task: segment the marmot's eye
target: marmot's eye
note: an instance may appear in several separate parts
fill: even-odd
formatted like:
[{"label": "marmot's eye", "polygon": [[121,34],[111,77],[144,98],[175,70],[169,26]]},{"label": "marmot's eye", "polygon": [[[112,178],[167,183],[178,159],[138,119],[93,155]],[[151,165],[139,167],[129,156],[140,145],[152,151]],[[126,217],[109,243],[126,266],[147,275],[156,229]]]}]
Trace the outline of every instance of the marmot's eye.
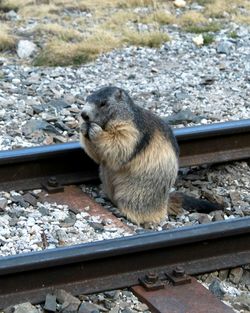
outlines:
[{"label": "marmot's eye", "polygon": [[106,105],[106,101],[101,101],[103,102],[100,102],[99,106],[102,107],[104,107]]}]

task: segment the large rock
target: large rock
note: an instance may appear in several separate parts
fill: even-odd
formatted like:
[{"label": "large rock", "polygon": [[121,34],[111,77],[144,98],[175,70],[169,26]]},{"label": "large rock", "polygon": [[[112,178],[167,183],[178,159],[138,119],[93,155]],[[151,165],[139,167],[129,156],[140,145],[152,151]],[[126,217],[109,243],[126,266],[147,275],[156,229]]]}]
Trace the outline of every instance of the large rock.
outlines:
[{"label": "large rock", "polygon": [[17,55],[22,59],[25,59],[31,57],[37,49],[37,46],[32,42],[28,40],[20,40],[18,43],[17,51]]},{"label": "large rock", "polygon": [[5,14],[6,19],[9,20],[13,20],[11,21],[17,20],[21,19],[20,18],[18,14],[13,10],[11,10]]},{"label": "large rock", "polygon": [[56,312],[57,306],[56,297],[55,295],[47,294],[46,297],[45,306],[44,304],[44,309],[51,312]]},{"label": "large rock", "polygon": [[209,290],[218,298],[223,298],[223,297],[226,292],[222,286],[219,279],[215,278],[211,283],[209,286]]},{"label": "large rock", "polygon": [[99,310],[99,306],[97,306],[94,304],[86,302],[84,302],[80,305],[78,313],[97,313],[101,312]]},{"label": "large rock", "polygon": [[59,289],[55,291],[55,295],[59,303],[63,304],[65,302],[71,303],[75,303],[79,306],[81,302],[80,301],[80,300],[64,290],[60,289]]},{"label": "large rock", "polygon": [[236,267],[238,268],[231,269],[229,276],[229,280],[235,284],[239,284],[240,281],[242,277],[243,273],[243,269],[240,267]]},{"label": "large rock", "polygon": [[184,110],[177,113],[175,113],[169,116],[164,118],[165,121],[172,125],[185,123],[188,122],[195,122],[193,123],[199,122],[203,118],[201,117],[196,115],[188,108]]},{"label": "large rock", "polygon": [[29,136],[36,131],[42,130],[43,131],[52,133],[56,134],[60,134],[58,130],[52,125],[45,121],[41,120],[36,120],[32,119],[28,121],[27,121],[25,125],[23,127],[23,133],[25,136]]},{"label": "large rock", "polygon": [[231,42],[225,41],[221,41],[219,42],[218,43],[216,49],[217,53],[222,54],[228,54],[226,55],[230,54],[231,50],[232,50],[233,44]]},{"label": "large rock", "polygon": [[242,283],[250,287],[250,272],[249,270],[245,270],[243,273],[241,280],[241,284]]}]

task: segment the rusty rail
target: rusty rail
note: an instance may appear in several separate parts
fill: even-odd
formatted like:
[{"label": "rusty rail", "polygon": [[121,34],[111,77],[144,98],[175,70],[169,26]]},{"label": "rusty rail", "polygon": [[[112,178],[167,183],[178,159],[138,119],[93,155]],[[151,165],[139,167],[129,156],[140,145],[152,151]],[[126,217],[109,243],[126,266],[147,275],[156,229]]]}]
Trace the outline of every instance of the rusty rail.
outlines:
[{"label": "rusty rail", "polygon": [[[153,270],[162,280],[178,266],[182,266],[187,274],[197,274],[247,264],[250,260],[250,218],[242,218],[166,231],[140,235],[106,241],[19,255],[0,258],[0,309],[19,302],[29,301],[36,303],[43,301],[48,292],[52,292],[56,288],[62,288],[75,294],[97,292],[112,289],[133,286],[149,272]],[[86,182],[98,179],[98,172],[97,165],[83,152],[78,143],[64,144],[0,152],[0,190],[24,190],[44,187],[55,176],[59,186]],[[243,120],[209,125],[175,129],[174,132],[180,147],[180,166],[198,165],[206,163],[216,163],[250,158],[250,120]]]},{"label": "rusty rail", "polygon": [[180,166],[184,167],[188,166],[205,164],[206,163],[218,163],[235,160],[246,159],[250,157],[250,119],[239,121],[233,121],[221,123],[216,123],[208,125],[175,129],[174,132],[180,147]]},{"label": "rusty rail", "polygon": [[250,218],[245,218],[181,228],[167,231],[157,232],[104,241],[42,251],[43,252],[26,253],[19,255],[0,258],[0,308],[19,302],[29,301],[36,303],[43,301],[48,292],[52,292],[56,288],[62,288],[76,294],[97,292],[106,290],[131,286],[138,284],[138,280],[152,270],[162,278],[178,266],[182,266],[187,274],[197,274],[250,263]]},{"label": "rusty rail", "polygon": [[[50,176],[55,176],[60,184],[64,185],[81,183],[93,180],[98,179],[98,169],[96,164],[84,153],[79,144],[79,143],[70,143],[38,147],[9,151],[4,151],[0,152],[0,190],[24,190],[39,188],[48,182]],[[176,129],[173,130],[180,146],[180,166],[200,165],[206,163],[216,163],[250,158],[250,119],[247,120],[237,121]]]}]

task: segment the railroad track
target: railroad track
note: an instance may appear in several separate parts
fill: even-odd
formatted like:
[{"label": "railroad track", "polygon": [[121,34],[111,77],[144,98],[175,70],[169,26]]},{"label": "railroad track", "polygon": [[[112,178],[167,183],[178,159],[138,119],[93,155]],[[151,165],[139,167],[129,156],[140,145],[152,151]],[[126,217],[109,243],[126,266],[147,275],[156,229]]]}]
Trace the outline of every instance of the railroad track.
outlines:
[{"label": "railroad track", "polygon": [[[39,199],[68,205],[78,212],[88,204],[95,215],[108,215],[112,220],[114,225],[118,225],[127,229],[131,236],[101,242],[97,242],[0,258],[0,308],[27,301],[38,303],[44,301],[46,295],[59,288],[65,289],[73,294],[91,293],[131,286],[133,291],[140,299],[148,304],[152,312],[192,312],[196,313],[215,312],[220,313],[232,311],[198,284],[195,279],[189,276],[250,263],[250,217],[176,229],[139,235],[134,235],[128,227],[101,206],[95,203],[76,186],[71,186],[98,179],[97,166],[86,156],[77,143],[70,143],[60,145],[30,148],[12,151],[4,151],[0,153],[0,190],[25,190],[42,188],[49,192],[49,197],[42,192]],[[184,167],[209,163],[217,163],[250,158],[250,120],[243,120],[174,130],[180,147],[180,165]]]},{"label": "railroad track", "polygon": [[[72,143],[60,144],[49,146],[45,146],[9,151],[4,151],[0,152],[0,188],[3,190],[26,190],[30,189],[41,188],[48,183],[50,177],[55,176],[59,184],[64,185],[83,183],[98,179],[98,167],[83,151],[78,143],[74,142]],[[249,158],[250,152],[250,120],[245,120],[241,121],[236,121],[184,128],[174,129],[174,133],[178,141],[180,148],[180,166],[183,167],[208,163],[218,163]]]}]

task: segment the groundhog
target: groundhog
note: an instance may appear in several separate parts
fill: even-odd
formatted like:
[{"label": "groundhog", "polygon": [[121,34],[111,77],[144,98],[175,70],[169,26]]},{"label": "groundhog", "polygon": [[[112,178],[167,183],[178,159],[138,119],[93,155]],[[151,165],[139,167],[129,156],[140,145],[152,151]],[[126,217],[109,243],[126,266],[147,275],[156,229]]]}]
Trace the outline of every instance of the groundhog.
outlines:
[{"label": "groundhog", "polygon": [[[177,207],[181,206],[186,209],[193,209],[197,202],[193,203],[192,198],[177,194],[169,200],[171,189],[175,182],[178,171],[178,157],[179,151],[177,142],[169,125],[159,117],[151,112],[136,105],[126,91],[117,87],[103,87],[87,97],[86,102],[82,107],[80,122],[80,141],[84,150],[94,161],[100,165],[100,178],[102,182],[102,188],[113,204],[119,208],[123,215],[136,224],[153,223],[158,223],[166,217],[169,207]],[[199,207],[203,212],[210,211],[216,207],[207,205],[206,201],[200,200]]]}]

